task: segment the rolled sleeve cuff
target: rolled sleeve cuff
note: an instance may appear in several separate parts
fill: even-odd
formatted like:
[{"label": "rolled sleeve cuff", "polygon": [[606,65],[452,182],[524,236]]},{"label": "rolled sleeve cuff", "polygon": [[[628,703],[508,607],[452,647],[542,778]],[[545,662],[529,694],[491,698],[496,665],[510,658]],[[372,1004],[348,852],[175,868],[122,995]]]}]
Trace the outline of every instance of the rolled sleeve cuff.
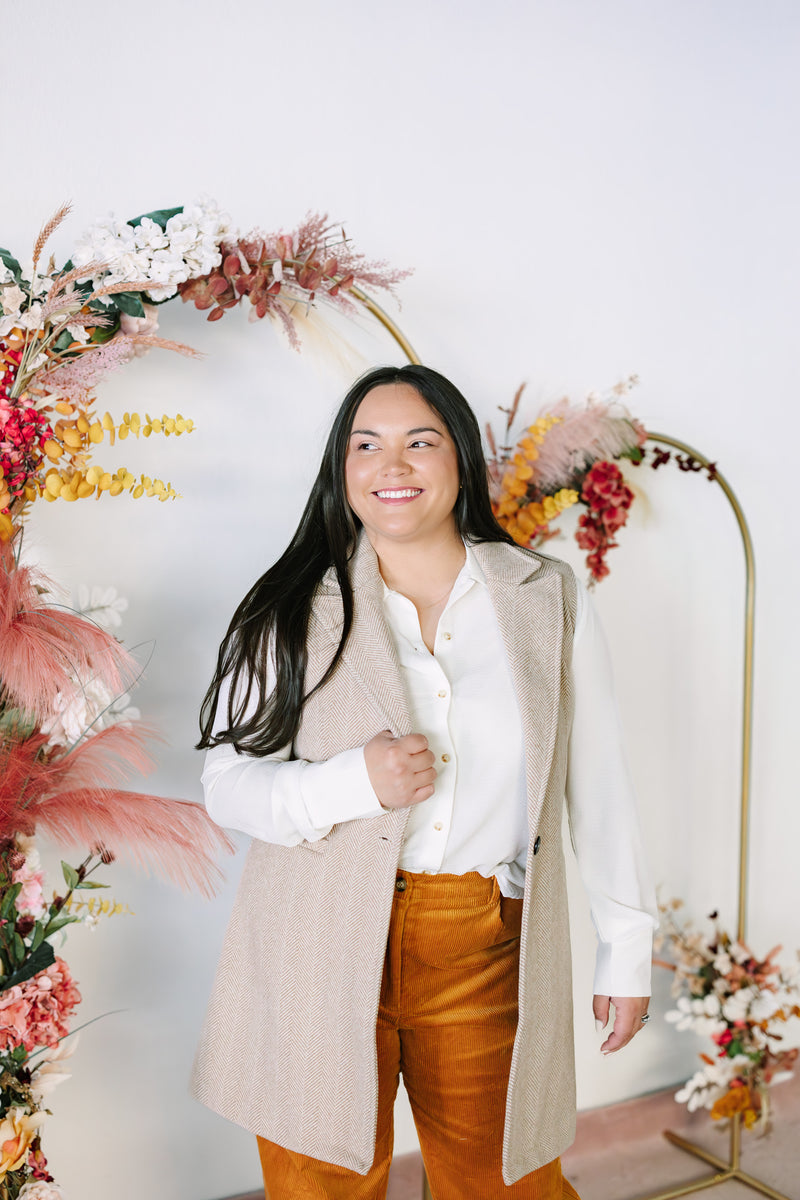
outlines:
[{"label": "rolled sleeve cuff", "polygon": [[648,929],[617,942],[598,942],[594,987],[594,994],[606,996],[630,996],[643,997],[651,995],[652,939],[652,931]]}]

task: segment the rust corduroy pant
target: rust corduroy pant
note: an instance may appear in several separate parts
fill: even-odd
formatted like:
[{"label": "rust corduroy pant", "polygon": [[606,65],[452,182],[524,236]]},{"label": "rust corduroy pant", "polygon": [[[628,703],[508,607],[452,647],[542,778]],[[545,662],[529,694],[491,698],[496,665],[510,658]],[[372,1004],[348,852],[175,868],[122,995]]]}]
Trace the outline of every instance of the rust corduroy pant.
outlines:
[{"label": "rust corduroy pant", "polygon": [[522,901],[502,897],[496,881],[473,873],[462,876],[398,873],[382,985],[377,1032],[379,1095],[375,1162],[366,1176],[292,1152],[258,1138],[267,1200],[385,1200],[393,1141],[393,1110],[400,1072],[410,1099],[433,1200],[580,1200],[562,1174],[558,1158],[509,1187],[502,1182],[501,1159],[506,1093],[517,1018],[519,943]]}]

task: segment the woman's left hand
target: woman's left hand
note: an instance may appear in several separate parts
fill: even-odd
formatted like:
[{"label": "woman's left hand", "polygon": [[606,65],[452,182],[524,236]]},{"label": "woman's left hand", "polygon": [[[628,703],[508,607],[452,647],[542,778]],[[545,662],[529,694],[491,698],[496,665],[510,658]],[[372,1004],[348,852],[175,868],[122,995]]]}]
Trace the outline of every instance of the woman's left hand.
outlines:
[{"label": "woman's left hand", "polygon": [[649,997],[614,997],[594,995],[593,1008],[598,1030],[603,1029],[608,1025],[610,1013],[610,1004],[614,1005],[615,1012],[613,1025],[611,1033],[600,1048],[602,1053],[607,1054],[618,1050],[627,1045],[646,1023],[643,1019],[648,1014]]}]

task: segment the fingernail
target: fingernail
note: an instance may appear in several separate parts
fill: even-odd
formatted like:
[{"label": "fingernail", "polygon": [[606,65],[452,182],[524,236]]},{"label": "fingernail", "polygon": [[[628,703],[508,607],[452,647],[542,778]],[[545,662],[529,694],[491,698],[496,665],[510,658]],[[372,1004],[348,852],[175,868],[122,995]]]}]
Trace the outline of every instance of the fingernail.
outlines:
[{"label": "fingernail", "polygon": [[597,1033],[602,1032],[605,1027],[604,1022],[596,1018],[595,1021],[595,1028]]}]

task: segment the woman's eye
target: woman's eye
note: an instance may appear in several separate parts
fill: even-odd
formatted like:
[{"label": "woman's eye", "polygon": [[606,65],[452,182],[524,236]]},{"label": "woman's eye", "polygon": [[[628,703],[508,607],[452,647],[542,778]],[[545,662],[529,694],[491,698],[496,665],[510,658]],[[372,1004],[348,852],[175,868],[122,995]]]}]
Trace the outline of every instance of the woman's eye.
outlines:
[{"label": "woman's eye", "polygon": [[370,442],[366,441],[358,442],[355,449],[359,450],[371,450],[377,448],[375,443]]},{"label": "woman's eye", "polygon": [[411,448],[430,447],[431,443],[423,439],[418,439],[411,443]]}]

